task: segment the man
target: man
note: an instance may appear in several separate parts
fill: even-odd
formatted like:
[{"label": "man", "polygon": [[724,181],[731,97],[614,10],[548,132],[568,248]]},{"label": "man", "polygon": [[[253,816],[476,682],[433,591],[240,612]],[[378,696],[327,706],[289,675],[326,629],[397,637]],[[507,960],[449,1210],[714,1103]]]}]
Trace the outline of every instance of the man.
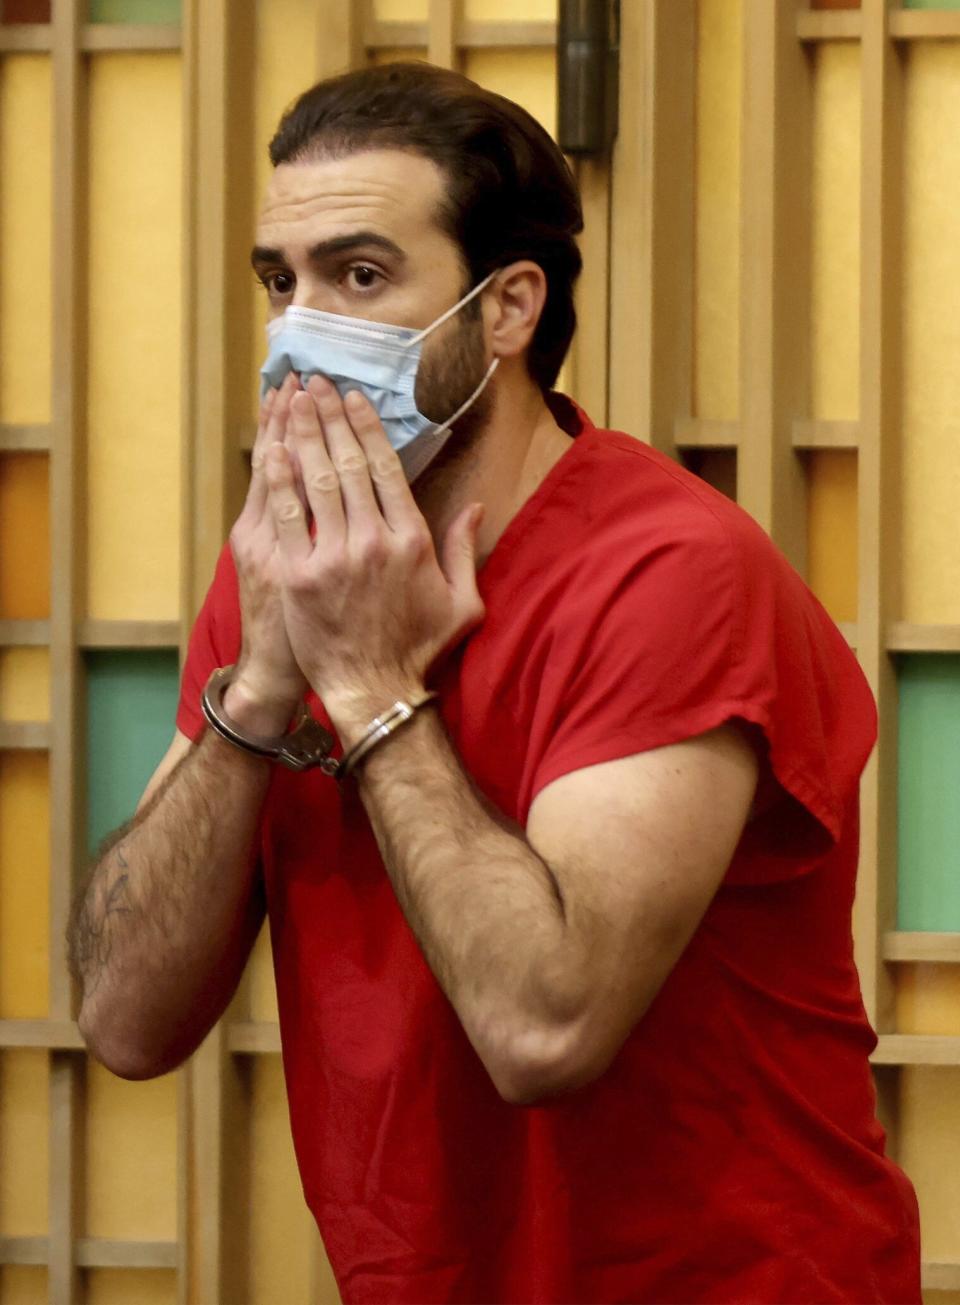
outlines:
[{"label": "man", "polygon": [[[919,1299],[916,1203],[907,1179],[885,1156],[867,1060],[873,1046],[852,961],[850,917],[857,862],[857,781],[874,739],[874,704],[843,638],[760,530],[731,503],[631,436],[601,431],[551,389],[572,333],[580,207],[562,155],[524,111],[449,72],[396,64],[323,83],[306,93],[281,123],[253,258],[274,318],[250,491],[190,643],[175,742],[128,827],[97,865],[72,927],[73,962],[85,988],[80,1026],[97,1056],[131,1078],[164,1072],[190,1054],[229,1001],[267,907],[272,932],[292,1126],[302,1178],[346,1302],[903,1301]],[[280,740],[302,699],[337,739],[341,779],[317,728]],[[284,746],[321,764],[300,772],[262,759]]]}]

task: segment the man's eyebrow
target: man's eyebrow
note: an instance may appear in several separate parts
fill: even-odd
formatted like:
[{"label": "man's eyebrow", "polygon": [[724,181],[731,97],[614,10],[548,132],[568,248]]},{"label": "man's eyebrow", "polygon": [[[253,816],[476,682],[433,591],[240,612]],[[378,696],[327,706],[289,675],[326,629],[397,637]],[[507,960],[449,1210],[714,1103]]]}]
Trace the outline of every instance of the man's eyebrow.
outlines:
[{"label": "man's eyebrow", "polygon": [[[363,231],[335,237],[319,242],[310,248],[309,257],[312,262],[320,262],[329,257],[349,252],[354,249],[375,247],[382,250],[401,262],[406,260],[406,254],[394,241],[376,232]],[[287,260],[283,251],[274,247],[254,246],[251,255],[251,261],[254,266],[279,263],[286,264]]]}]

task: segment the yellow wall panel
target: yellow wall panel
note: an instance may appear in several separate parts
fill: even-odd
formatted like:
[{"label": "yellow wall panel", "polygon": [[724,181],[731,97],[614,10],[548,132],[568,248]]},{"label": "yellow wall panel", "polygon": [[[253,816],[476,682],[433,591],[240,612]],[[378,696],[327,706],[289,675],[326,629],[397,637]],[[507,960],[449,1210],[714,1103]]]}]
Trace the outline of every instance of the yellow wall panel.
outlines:
[{"label": "yellow wall panel", "polygon": [[464,17],[472,21],[540,21],[557,19],[558,0],[464,0]]},{"label": "yellow wall panel", "polygon": [[309,1305],[312,1244],[316,1227],[305,1205],[293,1152],[282,1067],[279,1057],[257,1057],[251,1065],[250,1203],[250,1305]]},{"label": "yellow wall panel", "polygon": [[857,614],[858,555],[857,454],[852,452],[824,451],[808,454],[808,583],[835,621],[855,621]]},{"label": "yellow wall panel", "polygon": [[960,531],[957,526],[960,491],[960,368],[960,312],[960,131],[960,42],[912,42],[906,56],[905,134],[904,319],[903,522],[902,548],[903,618],[912,622],[960,623]]},{"label": "yellow wall panel", "polygon": [[[896,994],[897,1004],[897,1029],[904,1034],[960,1036],[960,971],[952,965],[899,965]],[[958,1129],[960,1129],[960,1098],[957,1099]]]},{"label": "yellow wall panel", "polygon": [[90,68],[90,322],[88,511],[89,515],[89,570],[87,607],[90,617],[113,619],[176,619],[179,605],[179,524],[181,312],[181,81],[179,56],[164,54],[106,54],[92,58]]},{"label": "yellow wall panel", "polygon": [[814,53],[813,131],[813,185],[811,294],[812,302],[811,413],[816,419],[855,420],[859,413],[860,58],[859,46],[853,42],[817,44]]},{"label": "yellow wall panel", "polygon": [[0,422],[38,425],[50,421],[51,277],[50,252],[51,218],[51,85],[49,57],[36,55],[5,55],[0,72],[0,166],[4,172],[0,192]]},{"label": "yellow wall panel", "polygon": [[47,1272],[46,1267],[30,1266],[0,1266],[0,1305],[48,1305]]},{"label": "yellow wall panel", "polygon": [[0,650],[0,719],[10,721],[46,721],[49,717],[50,684],[49,651],[44,648],[12,648]]},{"label": "yellow wall panel", "polygon": [[249,1012],[251,1020],[260,1021],[275,1021],[279,1018],[269,928],[263,927],[251,955],[246,975],[249,986]]},{"label": "yellow wall panel", "polygon": [[465,74],[488,89],[512,99],[523,106],[554,137],[556,133],[556,57],[553,49],[515,50],[489,50],[475,49],[467,52],[464,64]]},{"label": "yellow wall panel", "polygon": [[45,619],[50,613],[49,463],[46,455],[30,453],[2,453],[0,457],[0,618],[19,619]]},{"label": "yellow wall panel", "polygon": [[86,1236],[114,1238],[169,1240],[176,1238],[176,1172],[177,1166],[176,1075],[143,1082],[123,1082],[92,1059],[88,1061],[86,1127]]},{"label": "yellow wall panel", "polygon": [[49,778],[47,755],[34,752],[0,752],[0,1018],[42,1018],[48,1014]]},{"label": "yellow wall panel", "polygon": [[698,66],[697,70],[694,350],[694,415],[705,419],[733,420],[739,412],[739,270],[741,86],[741,0],[698,0]]},{"label": "yellow wall panel", "polygon": [[906,1067],[902,1070],[898,1159],[915,1185],[920,1206],[923,1258],[930,1261],[955,1261],[960,1243],[960,1076],[960,1068]]},{"label": "yellow wall panel", "polygon": [[47,1054],[39,1049],[0,1052],[0,1217],[0,1236],[42,1236],[48,1233],[48,1192],[49,1080]]},{"label": "yellow wall panel", "polygon": [[170,1270],[108,1270],[100,1269],[90,1271],[87,1275],[87,1290],[84,1305],[176,1305],[177,1298],[176,1274]]},{"label": "yellow wall panel", "polygon": [[373,6],[375,18],[380,21],[425,21],[428,13],[428,0],[374,0]]}]

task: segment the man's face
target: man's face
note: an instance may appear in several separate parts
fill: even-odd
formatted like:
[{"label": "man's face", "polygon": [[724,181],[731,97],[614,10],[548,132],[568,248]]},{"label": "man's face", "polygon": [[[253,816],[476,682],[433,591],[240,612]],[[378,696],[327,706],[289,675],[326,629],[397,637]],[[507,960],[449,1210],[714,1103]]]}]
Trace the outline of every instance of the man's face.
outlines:
[{"label": "man's face", "polygon": [[[444,176],[433,162],[420,155],[392,148],[280,165],[271,175],[257,229],[252,263],[269,296],[271,318],[293,305],[418,329],[430,325],[465,293],[467,273],[459,246],[437,223],[445,188]],[[462,404],[482,378],[486,365],[482,323],[472,303],[425,340],[415,393],[419,409],[432,420],[443,421]]]}]

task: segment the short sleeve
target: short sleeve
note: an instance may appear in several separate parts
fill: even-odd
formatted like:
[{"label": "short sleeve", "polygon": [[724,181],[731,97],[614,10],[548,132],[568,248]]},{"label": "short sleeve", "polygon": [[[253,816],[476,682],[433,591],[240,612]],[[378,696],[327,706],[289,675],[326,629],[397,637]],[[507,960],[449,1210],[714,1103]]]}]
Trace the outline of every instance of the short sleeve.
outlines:
[{"label": "short sleeve", "polygon": [[200,701],[202,692],[213,670],[236,662],[240,649],[240,626],[238,589],[235,569],[229,545],[225,545],[219,557],[213,581],[193,627],[181,679],[181,686],[177,717],[177,728],[194,742],[198,742],[205,728]]},{"label": "short sleeve", "polygon": [[748,826],[743,847],[763,878],[790,878],[840,840],[845,814],[876,734],[873,703],[856,661],[836,627],[759,527],[731,504],[728,518],[703,504],[662,533],[657,548],[629,548],[629,528],[615,551],[584,565],[578,600],[557,626],[554,663],[561,679],[550,730],[530,785],[531,797],[555,779],[574,770],[691,739],[733,720],[747,724],[761,760],[761,793],[771,799],[761,837]]}]

